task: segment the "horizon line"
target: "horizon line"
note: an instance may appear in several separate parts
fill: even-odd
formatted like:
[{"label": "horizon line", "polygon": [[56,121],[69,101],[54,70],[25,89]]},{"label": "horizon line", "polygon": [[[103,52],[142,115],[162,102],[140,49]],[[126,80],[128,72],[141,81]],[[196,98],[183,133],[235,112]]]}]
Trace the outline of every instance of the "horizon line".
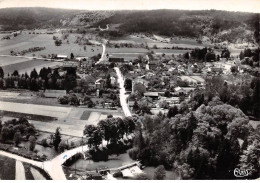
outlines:
[{"label": "horizon line", "polygon": [[188,11],[217,11],[234,12],[247,13],[251,13],[260,14],[260,10],[259,12],[250,11],[252,12],[246,11],[233,10],[215,9],[179,9],[167,8],[149,9],[87,9],[69,8],[59,8],[53,7],[35,6],[25,6],[23,7],[5,7],[1,8],[0,6],[0,10],[3,9],[11,9],[28,8],[40,8],[53,9],[66,10],[70,10],[87,11],[145,11],[162,10],[171,10]]}]

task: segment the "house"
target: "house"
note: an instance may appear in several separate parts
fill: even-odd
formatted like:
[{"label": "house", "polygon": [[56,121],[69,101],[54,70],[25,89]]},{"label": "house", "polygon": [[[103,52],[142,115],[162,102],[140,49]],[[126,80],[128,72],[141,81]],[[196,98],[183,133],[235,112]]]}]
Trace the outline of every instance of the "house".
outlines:
[{"label": "house", "polygon": [[147,79],[151,79],[155,74],[151,72],[147,72],[149,73],[146,73],[145,78]]},{"label": "house", "polygon": [[88,57],[80,56],[81,57],[76,57],[75,60],[80,61],[85,61],[89,58]]},{"label": "house", "polygon": [[116,83],[116,78],[113,76],[110,77],[110,82],[113,87]]},{"label": "house", "polygon": [[144,95],[145,97],[149,97],[153,99],[154,100],[158,99],[159,95],[159,93],[157,92],[145,92]]},{"label": "house", "polygon": [[95,83],[97,89],[104,89],[105,84],[105,80],[101,78],[100,78],[96,80]]},{"label": "house", "polygon": [[66,55],[57,55],[57,59],[67,59],[69,57]]},{"label": "house", "polygon": [[66,95],[66,90],[50,90],[46,89],[44,93],[44,96],[47,98],[58,98]]},{"label": "house", "polygon": [[158,61],[149,61],[149,69],[152,69],[153,70],[157,68],[157,65]]},{"label": "house", "polygon": [[158,102],[166,102],[170,105],[168,106],[174,106],[175,104],[179,104],[180,102],[180,101],[179,97],[169,97],[171,98],[164,97],[160,97]]},{"label": "house", "polygon": [[175,94],[180,95],[186,95],[190,93],[192,91],[196,89],[192,87],[176,87],[175,89],[174,87],[175,93]]},{"label": "house", "polygon": [[179,78],[183,81],[187,81],[188,82],[190,86],[194,86],[200,84],[204,84],[205,82],[205,81],[202,77],[198,76],[180,76]]}]

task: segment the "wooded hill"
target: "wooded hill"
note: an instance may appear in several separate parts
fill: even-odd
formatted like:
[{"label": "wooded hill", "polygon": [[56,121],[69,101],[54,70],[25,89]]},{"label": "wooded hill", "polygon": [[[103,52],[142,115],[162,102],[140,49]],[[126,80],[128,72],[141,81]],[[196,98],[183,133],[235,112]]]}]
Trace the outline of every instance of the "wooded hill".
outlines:
[{"label": "wooded hill", "polygon": [[184,10],[152,10],[146,11],[142,10],[136,11],[98,11],[76,10],[55,9],[49,8],[7,8],[3,9],[0,9],[0,26],[1,30],[13,30],[39,28],[76,27],[85,26],[97,28],[100,26],[105,28],[108,23],[110,26],[117,25],[116,31],[120,31],[120,35],[134,33],[146,33],[157,34],[167,36],[176,36],[193,37],[198,38],[202,36],[214,37],[220,41],[226,40],[231,41],[241,38],[245,38],[249,41],[255,39],[259,42],[259,13],[232,12],[215,10],[198,10],[194,11]]}]

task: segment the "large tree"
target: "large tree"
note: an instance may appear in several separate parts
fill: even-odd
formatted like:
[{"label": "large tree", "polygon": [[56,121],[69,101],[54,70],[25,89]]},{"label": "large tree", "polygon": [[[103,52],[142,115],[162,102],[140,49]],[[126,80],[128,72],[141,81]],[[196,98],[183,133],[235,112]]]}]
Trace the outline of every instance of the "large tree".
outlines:
[{"label": "large tree", "polygon": [[53,145],[54,145],[56,152],[58,149],[59,145],[61,141],[61,139],[60,128],[58,128],[60,127],[56,128],[56,131],[54,135]]}]

